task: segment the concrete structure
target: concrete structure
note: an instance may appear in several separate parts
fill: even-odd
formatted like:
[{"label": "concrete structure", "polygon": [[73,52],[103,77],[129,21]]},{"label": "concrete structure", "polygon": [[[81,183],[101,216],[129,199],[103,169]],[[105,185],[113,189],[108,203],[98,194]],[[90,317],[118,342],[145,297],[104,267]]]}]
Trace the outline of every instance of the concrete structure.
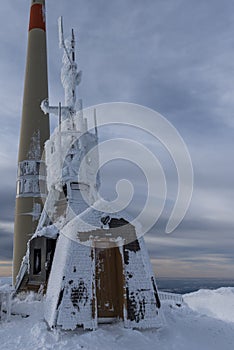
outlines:
[{"label": "concrete structure", "polygon": [[[45,2],[45,0],[32,0],[31,4],[30,15],[28,39],[27,60],[26,67],[24,91],[22,116],[19,147],[18,162],[17,190],[15,215],[13,275],[14,283],[21,265],[22,259],[26,253],[28,241],[37,228],[38,221],[43,207],[42,197],[46,194],[45,177],[45,168],[43,160],[41,159],[44,148],[44,143],[49,137],[49,117],[42,112],[40,106],[42,100],[48,97],[47,59],[46,44]],[[41,174],[39,176],[39,169]]]}]

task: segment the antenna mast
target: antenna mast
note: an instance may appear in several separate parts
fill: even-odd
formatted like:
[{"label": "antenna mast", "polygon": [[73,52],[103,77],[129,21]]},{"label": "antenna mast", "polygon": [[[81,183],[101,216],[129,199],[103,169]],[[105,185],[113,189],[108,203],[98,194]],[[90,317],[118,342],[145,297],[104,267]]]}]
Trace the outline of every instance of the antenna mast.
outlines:
[{"label": "antenna mast", "polygon": [[[61,15],[58,19],[59,36],[59,47],[65,50],[67,57],[70,62],[71,66],[74,61],[72,63],[72,61],[68,52],[67,48],[65,44],[64,36],[63,25],[63,18]],[[72,34],[74,38],[74,32],[72,29]],[[74,40],[72,37],[72,41]]]}]

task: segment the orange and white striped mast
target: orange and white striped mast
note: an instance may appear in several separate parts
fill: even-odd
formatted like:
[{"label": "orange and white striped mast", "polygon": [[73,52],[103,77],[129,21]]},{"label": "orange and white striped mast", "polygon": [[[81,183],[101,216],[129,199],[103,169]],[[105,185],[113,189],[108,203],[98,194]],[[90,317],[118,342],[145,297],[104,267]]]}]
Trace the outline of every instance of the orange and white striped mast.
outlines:
[{"label": "orange and white striped mast", "polygon": [[44,143],[49,137],[49,115],[44,115],[40,107],[41,102],[48,97],[47,55],[46,40],[45,0],[31,0],[29,27],[27,56],[22,114],[18,158],[17,191],[16,200],[14,236],[13,283],[15,283],[17,275],[19,271],[22,260],[26,253],[28,241],[36,229],[43,206],[42,198],[46,195],[45,190],[46,187],[44,174],[39,175],[39,169],[43,169],[43,162],[41,159],[44,148]]}]

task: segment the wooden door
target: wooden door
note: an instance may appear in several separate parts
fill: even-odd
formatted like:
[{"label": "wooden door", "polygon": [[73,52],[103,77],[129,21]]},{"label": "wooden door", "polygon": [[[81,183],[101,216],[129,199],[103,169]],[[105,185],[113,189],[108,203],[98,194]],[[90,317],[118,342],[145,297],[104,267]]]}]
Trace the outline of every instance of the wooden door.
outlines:
[{"label": "wooden door", "polygon": [[95,252],[96,260],[96,286],[97,308],[98,318],[119,318],[123,319],[124,293],[124,279],[122,259],[118,246],[113,248],[96,248]]}]

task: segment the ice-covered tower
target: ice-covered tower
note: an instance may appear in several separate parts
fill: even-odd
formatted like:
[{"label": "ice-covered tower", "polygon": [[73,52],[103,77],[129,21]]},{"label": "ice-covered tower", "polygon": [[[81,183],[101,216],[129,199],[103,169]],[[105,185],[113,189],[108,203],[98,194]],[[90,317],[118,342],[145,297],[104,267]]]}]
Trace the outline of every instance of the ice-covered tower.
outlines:
[{"label": "ice-covered tower", "polygon": [[39,175],[39,168],[43,169],[43,162],[41,159],[44,148],[44,143],[49,137],[49,119],[48,114],[44,115],[40,108],[40,104],[42,100],[48,97],[47,60],[46,39],[45,0],[32,0],[31,3],[29,27],[27,58],[25,79],[23,105],[18,158],[18,164],[17,187],[15,217],[14,236],[14,251],[13,274],[14,283],[23,258],[26,252],[28,241],[36,229],[43,205],[42,198],[45,194],[45,175],[42,170],[40,178]]},{"label": "ice-covered tower", "polygon": [[[82,72],[78,70],[77,64],[75,58],[75,38],[73,30],[70,38],[64,41],[62,19],[60,16],[59,20],[60,42],[60,47],[64,50],[61,74],[61,81],[64,89],[65,100],[63,106],[60,102],[59,106],[50,106],[47,98],[42,102],[41,107],[45,114],[47,113],[54,114],[58,119],[58,127],[45,145],[45,153],[47,172],[47,181],[48,197],[46,203],[46,210],[51,219],[56,221],[56,217],[61,217],[61,207],[63,207],[63,214],[66,220],[71,220],[72,215],[77,215],[94,203],[97,198],[98,179],[97,175],[98,163],[98,151],[91,152],[87,157],[87,153],[97,145],[98,141],[97,128],[94,128],[93,132],[88,132],[88,126],[87,119],[83,118],[82,105],[82,99],[76,100],[76,90],[81,81]],[[94,110],[94,119],[96,122],[96,116]],[[63,206],[64,199],[66,203]]]},{"label": "ice-covered tower", "polygon": [[[62,24],[60,19],[60,43],[64,50],[62,73],[61,77],[65,92],[65,106],[52,107],[46,99],[42,104],[42,108],[45,113],[52,113],[57,115],[59,123],[57,129],[46,143],[45,147],[47,174],[48,194],[40,220],[36,231],[29,243],[27,254],[23,262],[17,288],[39,289],[41,285],[46,293],[45,320],[51,328],[59,327],[72,330],[79,326],[89,329],[96,329],[100,323],[108,323],[122,320],[125,327],[134,328],[160,327],[162,323],[159,298],[155,279],[138,222],[133,225],[133,221],[126,212],[117,212],[106,203],[98,199],[97,191],[99,184],[97,173],[98,167],[98,151],[96,146],[98,142],[97,127],[90,131],[87,127],[87,122],[83,116],[81,102],[76,103],[76,88],[80,81],[81,75],[75,62],[75,43],[73,31],[70,40],[64,42]],[[94,118],[96,113],[94,107]]]},{"label": "ice-covered tower", "polygon": [[[65,100],[63,106],[60,102],[58,106],[50,106],[48,98],[44,99],[41,103],[41,108],[45,115],[52,114],[58,119],[58,126],[45,144],[43,158],[45,158],[46,170],[47,196],[45,200],[44,207],[37,226],[34,230],[34,234],[28,245],[28,249],[21,266],[20,273],[17,279],[16,289],[30,289],[37,290],[42,285],[46,285],[50,270],[48,266],[51,266],[55,244],[55,240],[61,228],[72,219],[84,211],[96,201],[99,184],[98,167],[99,160],[97,147],[98,141],[97,127],[94,127],[92,131],[88,131],[88,125],[87,120],[83,118],[82,105],[82,100],[76,101],[76,90],[81,80],[81,73],[78,69],[75,57],[75,38],[73,30],[70,38],[65,41],[63,38],[63,31],[62,18],[59,19],[60,37],[60,46],[64,50],[61,74],[61,79],[64,90]],[[43,166],[39,168],[40,178],[43,176]],[[96,112],[94,109],[94,125],[96,125]],[[88,155],[89,150],[93,151]]]},{"label": "ice-covered tower", "polygon": [[[47,287],[45,319],[50,327],[60,327],[64,329],[74,329],[78,326],[90,329],[95,329],[99,323],[108,323],[122,320],[125,327],[136,328],[159,327],[162,323],[159,310],[160,304],[155,279],[146,249],[143,238],[138,238],[138,228],[132,225],[129,216],[125,213],[113,212],[106,204],[102,205],[97,197],[98,182],[95,177],[98,167],[98,152],[88,152],[95,147],[97,140],[97,135],[86,131],[86,122],[80,112],[74,116],[75,94],[75,85],[80,79],[72,59],[73,55],[74,39],[73,34],[71,42],[64,45],[61,25],[61,43],[64,48],[64,53],[62,73],[62,80],[65,90],[65,97],[67,106],[57,109],[44,104],[45,112],[56,112],[63,121],[55,135],[46,144],[46,158],[49,195],[63,190],[68,204],[63,224],[60,228]],[[86,165],[82,167],[77,180],[77,176],[83,158]],[[87,201],[82,200],[81,194],[86,197]],[[56,150],[60,151],[55,155]]]}]

